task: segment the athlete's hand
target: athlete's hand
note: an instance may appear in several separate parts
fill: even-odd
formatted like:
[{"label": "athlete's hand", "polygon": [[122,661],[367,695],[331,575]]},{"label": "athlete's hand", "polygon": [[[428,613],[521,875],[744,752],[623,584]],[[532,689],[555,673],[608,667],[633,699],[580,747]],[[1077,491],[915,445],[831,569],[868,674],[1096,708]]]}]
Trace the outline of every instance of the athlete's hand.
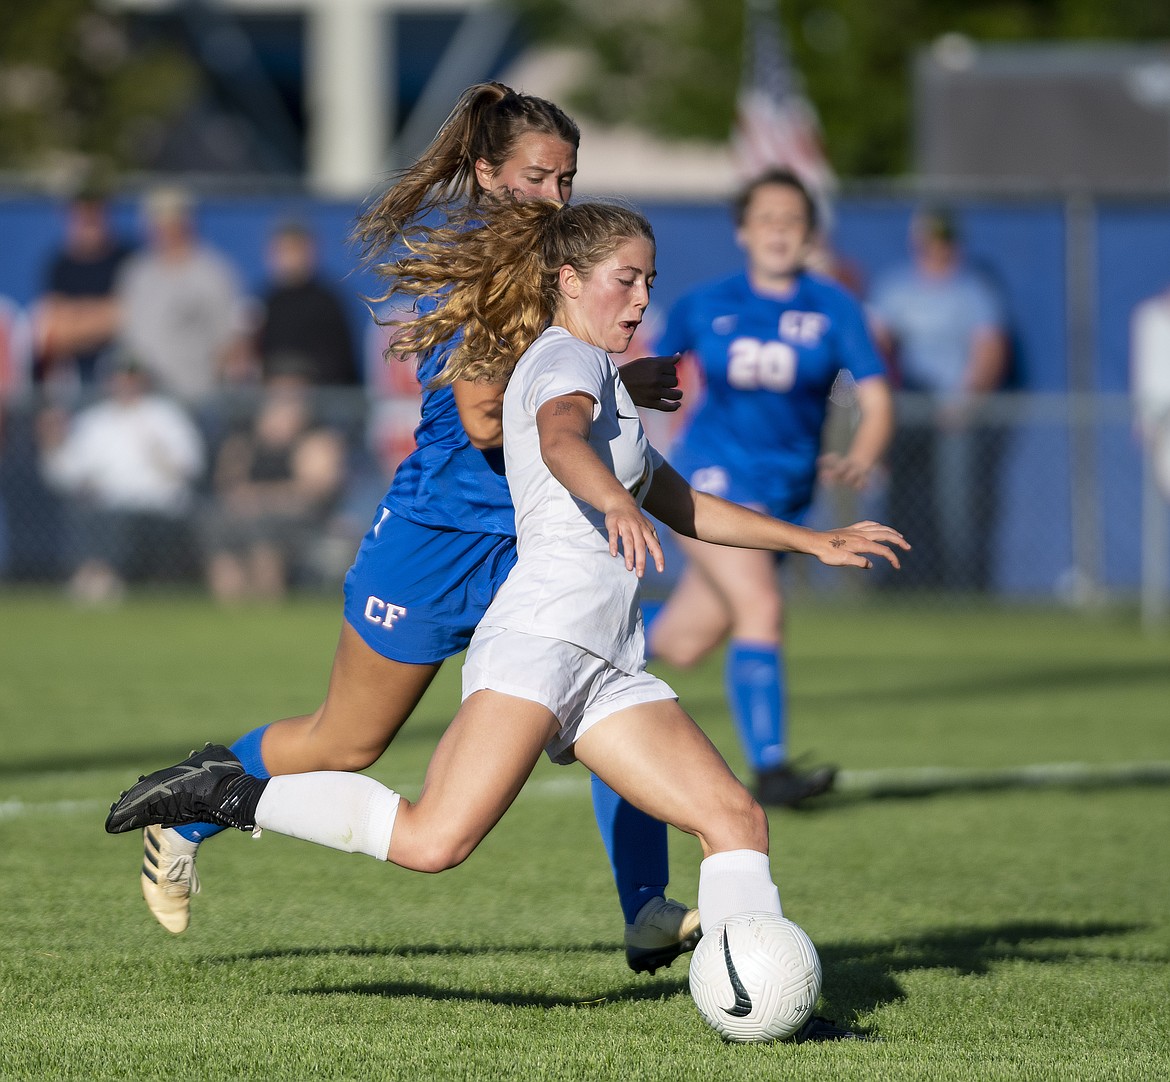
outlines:
[{"label": "athlete's hand", "polygon": [[680,358],[675,355],[670,357],[642,357],[623,364],[618,369],[620,377],[626,389],[637,406],[664,412],[673,412],[679,409],[682,403],[683,393],[678,384],[677,364]]},{"label": "athlete's hand", "polygon": [[826,531],[817,535],[817,540],[810,551],[823,563],[829,566],[870,568],[874,565],[871,556],[885,559],[895,568],[901,568],[895,547],[909,552],[911,546],[899,532],[882,524],[866,520],[841,529]]},{"label": "athlete's hand", "polygon": [[835,452],[828,452],[818,457],[818,478],[821,483],[844,485],[858,491],[864,488],[871,472],[871,468],[863,463],[846,455],[842,455]]},{"label": "athlete's hand", "polygon": [[605,518],[611,556],[616,558],[620,551],[624,557],[627,570],[634,571],[640,579],[646,570],[647,554],[652,558],[655,566],[660,573],[664,570],[664,557],[655,527],[631,499],[630,506],[607,512]]}]

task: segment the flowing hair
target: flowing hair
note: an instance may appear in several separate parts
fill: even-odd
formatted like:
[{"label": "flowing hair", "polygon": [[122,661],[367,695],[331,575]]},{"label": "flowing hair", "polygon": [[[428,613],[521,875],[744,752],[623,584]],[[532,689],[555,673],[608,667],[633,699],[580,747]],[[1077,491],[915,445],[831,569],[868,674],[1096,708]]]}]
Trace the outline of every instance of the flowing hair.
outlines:
[{"label": "flowing hair", "polygon": [[[445,362],[433,385],[440,386],[459,380],[506,381],[520,356],[548,326],[559,305],[559,276],[562,266],[571,265],[583,278],[627,240],[642,237],[654,243],[653,229],[643,215],[627,207],[597,202],[570,205],[543,199],[518,200],[509,193],[485,196],[475,208],[463,208],[441,226],[415,226],[406,237],[407,254],[378,266],[378,271],[387,281],[387,296],[436,297],[435,309],[389,324],[397,329],[392,351],[397,355],[420,354],[448,346]],[[461,330],[463,338],[451,344]]]},{"label": "flowing hair", "polygon": [[465,90],[428,147],[413,165],[395,174],[393,185],[358,218],[352,237],[370,263],[389,254],[412,223],[434,209],[456,203],[474,206],[479,201],[480,191],[475,172],[476,162],[482,159],[496,172],[511,157],[520,138],[530,132],[552,135],[577,148],[581,135],[575,122],[554,103],[531,95],[519,93],[504,84],[491,82],[474,85]]}]

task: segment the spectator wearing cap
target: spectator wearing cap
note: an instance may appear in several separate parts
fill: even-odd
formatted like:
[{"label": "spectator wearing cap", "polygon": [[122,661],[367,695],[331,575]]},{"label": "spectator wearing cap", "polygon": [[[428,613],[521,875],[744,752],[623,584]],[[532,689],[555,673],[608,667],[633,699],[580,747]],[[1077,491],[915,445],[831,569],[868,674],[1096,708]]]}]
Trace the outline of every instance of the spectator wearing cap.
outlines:
[{"label": "spectator wearing cap", "polygon": [[122,308],[121,345],[141,362],[160,390],[194,406],[204,403],[220,385],[247,381],[252,375],[244,330],[245,305],[235,269],[225,257],[198,237],[190,194],[179,188],[161,188],[151,191],[141,203],[148,242],[146,247],[128,259],[118,280],[117,292]]}]

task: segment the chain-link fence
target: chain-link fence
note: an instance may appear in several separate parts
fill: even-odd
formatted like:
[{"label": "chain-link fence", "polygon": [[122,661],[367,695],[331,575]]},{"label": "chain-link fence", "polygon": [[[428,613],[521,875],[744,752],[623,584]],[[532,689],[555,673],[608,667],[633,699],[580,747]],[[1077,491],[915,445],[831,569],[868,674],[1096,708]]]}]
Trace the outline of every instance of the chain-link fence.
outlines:
[{"label": "chain-link fence", "polygon": [[[1154,618],[1164,612],[1170,553],[1167,548],[1166,505],[1152,482],[1124,395],[1002,394],[959,414],[925,397],[901,395],[898,400],[898,435],[885,466],[863,493],[826,488],[819,496],[809,521],[821,528],[873,517],[894,524],[914,543],[901,571],[849,576],[796,559],[785,564],[791,589],[826,592],[943,593],[1060,600],[1081,605],[1117,597],[1136,598],[1146,582],[1145,611]],[[224,396],[195,414],[205,446],[204,462],[181,511],[105,507],[83,486],[68,490],[54,484],[46,467],[45,410],[31,402],[7,410],[0,470],[0,566],[4,582],[70,583],[84,597],[76,572],[95,556],[107,561],[127,588],[157,582],[213,587],[216,545],[224,545],[223,515],[230,500],[218,464],[231,437],[253,425],[262,404],[258,393]],[[287,588],[337,588],[396,461],[408,450],[417,410],[417,396],[372,403],[362,391],[320,393],[312,405],[313,424],[337,435],[344,468],[335,488],[308,506],[292,497],[295,507],[268,506],[264,523],[227,530],[238,553],[252,541],[277,549]],[[846,444],[851,418],[846,407],[832,414],[826,440],[836,448]],[[241,559],[242,573],[263,574],[263,563]],[[265,465],[273,480],[282,477],[277,453]]]},{"label": "chain-link fence", "polygon": [[[1131,403],[1126,395],[1004,394],[989,397],[958,415],[929,398],[903,394],[898,396],[898,433],[886,465],[864,493],[822,490],[810,521],[821,527],[872,517],[896,525],[915,546],[898,573],[879,570],[872,576],[851,577],[793,561],[792,586],[828,591],[982,594],[1008,598],[1054,600],[1080,607],[1142,595],[1143,609],[1154,622],[1164,610],[1170,555],[1166,529],[1167,503],[1150,480],[1152,472],[1133,427]],[[829,440],[840,447],[847,441],[850,422],[848,410],[838,410],[830,420]]]},{"label": "chain-link fence", "polygon": [[177,445],[141,404],[113,408],[109,397],[87,397],[63,406],[30,399],[10,405],[3,414],[0,459],[0,582],[63,584],[81,601],[117,600],[125,590],[158,585],[211,588],[227,600],[258,596],[273,598],[295,589],[337,589],[397,461],[407,452],[418,413],[417,397],[396,403],[371,402],[361,390],[331,389],[308,393],[287,389],[279,392],[244,391],[225,394],[181,414],[192,423],[198,450],[193,470],[179,464]]}]

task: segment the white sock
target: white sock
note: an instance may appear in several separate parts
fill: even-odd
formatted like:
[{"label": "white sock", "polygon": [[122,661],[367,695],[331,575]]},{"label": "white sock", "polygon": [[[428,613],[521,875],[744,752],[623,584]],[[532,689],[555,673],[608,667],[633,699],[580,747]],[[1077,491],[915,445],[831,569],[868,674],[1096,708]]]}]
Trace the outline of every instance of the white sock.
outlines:
[{"label": "white sock", "polygon": [[400,799],[399,795],[373,779],[360,774],[331,771],[276,776],[269,780],[256,808],[256,826],[351,853],[362,853],[386,861]]},{"label": "white sock", "polygon": [[702,928],[706,931],[734,914],[752,911],[765,911],[781,916],[782,912],[778,889],[772,881],[768,854],[744,849],[715,853],[701,861],[699,876],[698,905]]}]

